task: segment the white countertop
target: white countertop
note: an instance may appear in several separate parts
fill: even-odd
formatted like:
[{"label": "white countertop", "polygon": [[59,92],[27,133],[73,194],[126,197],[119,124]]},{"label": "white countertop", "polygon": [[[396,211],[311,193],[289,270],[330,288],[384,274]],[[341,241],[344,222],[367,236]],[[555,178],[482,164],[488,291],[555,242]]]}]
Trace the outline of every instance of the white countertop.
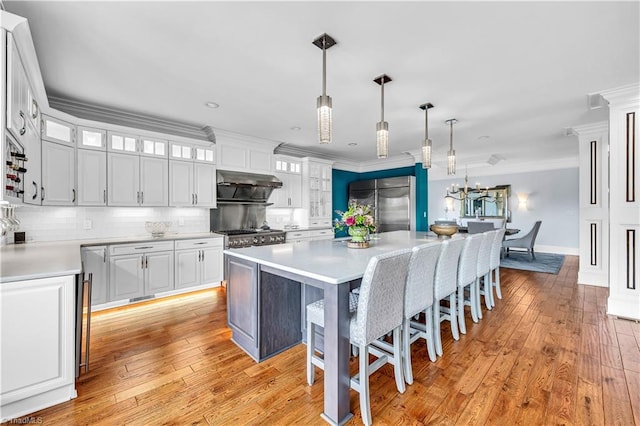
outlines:
[{"label": "white countertop", "polygon": [[208,233],[176,234],[167,234],[163,237],[155,238],[148,236],[122,237],[105,239],[75,240],[51,242],[34,242],[22,244],[11,244],[0,247],[0,283],[78,274],[82,271],[81,254],[81,247],[89,246],[144,242],[149,241],[166,241],[201,238],[224,238],[219,234],[207,232]]},{"label": "white countertop", "polygon": [[380,254],[399,249],[412,247],[431,242],[442,242],[437,237],[430,233],[409,231],[395,231],[375,235],[367,249],[348,248],[346,239],[314,241],[264,246],[258,246],[236,249],[226,249],[224,253],[236,257],[296,274],[332,284],[337,284],[361,278],[371,257]]}]

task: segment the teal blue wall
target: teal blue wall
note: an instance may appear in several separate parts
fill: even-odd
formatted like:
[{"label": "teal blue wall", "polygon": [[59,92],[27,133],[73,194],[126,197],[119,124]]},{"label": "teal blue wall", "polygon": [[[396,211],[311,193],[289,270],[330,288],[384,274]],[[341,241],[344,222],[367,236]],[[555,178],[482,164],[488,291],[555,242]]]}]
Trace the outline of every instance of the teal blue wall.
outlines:
[{"label": "teal blue wall", "polygon": [[[416,206],[416,230],[421,231],[427,231],[428,217],[427,218],[428,204],[428,174],[426,169],[422,169],[421,162],[411,166],[391,169],[369,172],[359,173],[333,169],[332,175],[333,185],[333,195],[332,200],[334,211],[334,220],[339,217],[334,210],[346,210],[348,203],[348,189],[349,183],[360,180],[364,180],[382,178],[404,176],[416,176],[416,192],[415,196]],[[347,234],[336,233],[336,236],[343,236]]]}]

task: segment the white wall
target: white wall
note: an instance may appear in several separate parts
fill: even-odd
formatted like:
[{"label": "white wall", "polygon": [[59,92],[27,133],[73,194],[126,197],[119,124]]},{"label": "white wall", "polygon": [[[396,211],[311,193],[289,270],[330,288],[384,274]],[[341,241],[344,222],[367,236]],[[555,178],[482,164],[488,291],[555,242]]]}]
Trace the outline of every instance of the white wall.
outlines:
[{"label": "white wall", "polygon": [[[511,185],[511,195],[510,199],[511,221],[507,227],[520,229],[526,233],[538,219],[543,221],[536,242],[536,251],[579,255],[579,250],[579,168],[572,168],[477,177],[469,176],[469,185],[474,186],[477,181],[482,186]],[[429,181],[429,224],[440,218],[455,218],[460,214],[459,202],[454,202],[455,211],[445,213],[445,189],[453,183],[464,185],[464,175],[459,173],[454,179]],[[528,193],[527,210],[518,207],[517,193]]]},{"label": "white wall", "polygon": [[[144,236],[150,235],[145,229],[145,221],[171,221],[172,226],[167,233],[180,233],[209,232],[209,209],[199,208],[156,208],[134,207],[130,208],[118,207],[42,207],[21,205],[16,210],[16,214],[21,222],[19,231],[25,231],[27,241],[45,241]],[[91,229],[85,229],[85,222],[91,225]],[[13,242],[13,232],[10,236],[9,242]]]}]

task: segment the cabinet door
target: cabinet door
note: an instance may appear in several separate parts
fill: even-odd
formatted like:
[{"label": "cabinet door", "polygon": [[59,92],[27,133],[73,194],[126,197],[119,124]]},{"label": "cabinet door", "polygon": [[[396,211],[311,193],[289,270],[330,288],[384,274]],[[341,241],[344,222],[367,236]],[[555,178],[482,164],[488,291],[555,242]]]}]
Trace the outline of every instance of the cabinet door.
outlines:
[{"label": "cabinet door", "polygon": [[42,139],[67,145],[75,146],[75,126],[72,124],[55,118],[42,115]]},{"label": "cabinet door", "polygon": [[219,282],[223,279],[223,247],[210,247],[212,248],[202,249],[201,266],[202,267],[201,280],[201,284],[209,284]]},{"label": "cabinet door", "polygon": [[195,194],[193,182],[194,172],[194,163],[187,161],[177,161],[169,160],[169,206],[192,206],[195,202]]},{"label": "cabinet door", "polygon": [[107,133],[105,130],[78,126],[78,147],[86,149],[106,150],[106,141]]},{"label": "cabinet door", "polygon": [[28,204],[39,205],[42,203],[42,196],[41,191],[42,187],[41,174],[41,141],[39,136],[31,122],[27,120],[26,125],[26,131],[22,138],[24,145],[24,150],[28,160],[25,164],[26,171],[24,175],[24,203]]},{"label": "cabinet door", "polygon": [[201,261],[201,250],[191,249],[193,250],[179,250],[175,252],[175,288],[177,289],[196,286],[200,284]]},{"label": "cabinet door", "polygon": [[16,46],[10,33],[7,36],[7,119],[7,127],[17,139],[21,141],[23,136],[27,132],[28,113],[27,102],[28,104],[29,83],[21,60]]},{"label": "cabinet door", "polygon": [[288,190],[289,184],[289,174],[285,173],[273,173],[283,183],[282,187],[274,189],[271,194],[269,198],[269,202],[273,203],[273,207],[282,208],[290,207],[289,202],[289,194]]},{"label": "cabinet door", "polygon": [[302,208],[302,176],[299,174],[291,174],[288,181],[289,185],[289,203],[290,207],[295,208]]},{"label": "cabinet door", "polygon": [[148,295],[171,290],[174,288],[174,251],[150,253],[144,255],[144,283],[144,294]]},{"label": "cabinet door", "polygon": [[42,144],[42,205],[74,205],[76,200],[75,177],[75,149],[71,146],[54,143],[44,140]]},{"label": "cabinet door", "polygon": [[168,164],[168,160],[164,158],[140,157],[140,204],[144,206],[168,206],[168,183],[169,177]]},{"label": "cabinet door", "polygon": [[108,184],[107,188],[108,202],[108,206],[138,206],[140,198],[139,179],[140,179],[139,164],[139,157],[136,155],[132,155],[116,153],[107,153],[108,161]]},{"label": "cabinet door", "polygon": [[196,163],[194,169],[194,180],[195,204],[199,207],[210,207],[215,208],[217,204],[216,201],[217,197],[216,194],[217,190],[216,179],[216,169],[214,165]]},{"label": "cabinet door", "polygon": [[110,301],[115,301],[140,297],[144,295],[144,274],[143,266],[144,256],[140,254],[131,255],[111,256],[110,260],[109,283]]},{"label": "cabinet door", "polygon": [[106,303],[108,300],[108,275],[107,252],[106,246],[97,246],[95,247],[86,247],[82,248],[82,260],[83,272],[88,273],[92,273],[92,293],[91,304],[96,305]]},{"label": "cabinet door", "polygon": [[[0,333],[2,337],[0,348],[0,399],[5,407],[17,402],[23,410],[30,407],[48,406],[51,398],[43,395],[48,391],[67,387],[66,397],[71,399],[74,388],[74,351],[75,281],[73,276],[59,277],[4,283],[0,287]],[[37,401],[31,400],[31,405],[23,404],[29,397],[41,397]],[[57,392],[58,403],[62,401],[65,396],[62,392]],[[2,415],[9,415],[8,409]]]},{"label": "cabinet door", "polygon": [[82,149],[78,149],[77,152],[77,206],[105,206],[107,201],[107,152]]}]

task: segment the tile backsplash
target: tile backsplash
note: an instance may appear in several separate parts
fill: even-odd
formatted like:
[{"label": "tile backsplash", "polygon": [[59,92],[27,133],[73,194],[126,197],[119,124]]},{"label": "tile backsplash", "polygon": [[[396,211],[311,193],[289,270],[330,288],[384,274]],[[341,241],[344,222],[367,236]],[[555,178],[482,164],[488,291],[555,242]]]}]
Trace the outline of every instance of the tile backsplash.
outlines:
[{"label": "tile backsplash", "polygon": [[[167,221],[173,223],[167,234],[176,234],[204,232],[209,232],[209,209],[200,208],[146,207],[71,207],[29,206],[23,205],[16,208],[16,215],[21,223],[18,231],[26,232],[26,241],[47,241],[141,236],[150,235],[145,229],[145,221]],[[7,243],[13,242],[13,233],[9,233]]]}]

